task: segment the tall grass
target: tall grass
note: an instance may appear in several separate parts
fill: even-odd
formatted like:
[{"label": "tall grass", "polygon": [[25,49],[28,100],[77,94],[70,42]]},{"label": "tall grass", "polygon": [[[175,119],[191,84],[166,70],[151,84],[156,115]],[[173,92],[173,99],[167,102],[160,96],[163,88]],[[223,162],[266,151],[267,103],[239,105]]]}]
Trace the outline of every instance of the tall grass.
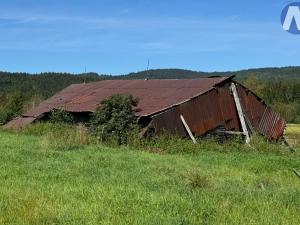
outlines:
[{"label": "tall grass", "polygon": [[45,149],[66,150],[72,150],[77,149],[85,145],[88,145],[92,143],[96,143],[94,138],[89,134],[87,128],[83,124],[75,125],[70,125],[59,123],[37,123],[27,126],[23,129],[16,132],[26,135],[32,135],[41,137],[40,142],[41,147]]},{"label": "tall grass", "polygon": [[[162,153],[177,153],[175,154],[153,154],[144,150],[140,151],[129,146],[107,147],[102,144],[83,146],[74,151],[58,151],[55,146],[48,146],[46,154],[41,145],[41,139],[48,133],[37,136],[0,132],[0,224],[118,224],[146,225],[151,224],[187,224],[191,225],[206,224],[278,224],[289,225],[300,224],[300,191],[299,178],[292,173],[292,168],[300,169],[299,158],[289,157],[285,155],[262,153],[258,150],[249,149],[242,143],[237,142],[219,144],[215,141],[204,141],[194,145],[190,140],[172,139],[164,137],[156,137],[162,140],[162,146],[153,141],[152,146],[161,148]],[[263,144],[252,144],[258,147],[263,148]],[[76,133],[76,126],[73,132]],[[258,142],[263,141],[259,138]]]},{"label": "tall grass", "polygon": [[133,148],[138,149],[145,150],[150,152],[178,154],[192,154],[201,152],[205,151],[228,152],[258,152],[268,154],[291,155],[295,155],[295,153],[292,153],[288,147],[282,144],[266,140],[263,136],[257,135],[252,136],[251,140],[250,145],[245,144],[244,140],[239,136],[231,138],[227,140],[223,140],[221,144],[218,140],[213,138],[207,139],[198,139],[195,145],[191,140],[187,138],[183,138],[176,136],[168,134],[164,134],[153,137],[149,139],[140,139],[132,138],[133,142],[129,142],[129,146]]},{"label": "tall grass", "polygon": [[[148,138],[143,138],[138,135],[138,130],[132,130],[128,136],[126,145],[133,149],[164,154],[193,154],[205,151],[228,152],[257,152],[270,154],[281,154],[292,155],[292,154],[289,148],[281,144],[268,141],[263,137],[258,135],[252,137],[250,145],[246,145],[244,141],[241,137],[234,137],[227,140],[223,140],[222,143],[212,138],[208,139],[198,139],[196,145],[189,139],[166,133]],[[98,144],[114,147],[119,147],[118,138],[111,137],[103,142],[95,137],[83,124],[75,125],[69,125],[57,123],[38,123],[27,126],[17,133],[28,135],[41,136],[41,146],[44,148],[51,148],[59,150],[73,150],[81,147],[85,145]]]}]

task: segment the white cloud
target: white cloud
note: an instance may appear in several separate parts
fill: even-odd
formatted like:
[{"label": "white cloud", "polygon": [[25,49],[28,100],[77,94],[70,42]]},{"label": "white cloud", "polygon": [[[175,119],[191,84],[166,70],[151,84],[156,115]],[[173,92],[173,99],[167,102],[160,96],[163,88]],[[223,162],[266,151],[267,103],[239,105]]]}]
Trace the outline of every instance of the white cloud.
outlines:
[{"label": "white cloud", "polygon": [[[195,19],[164,17],[157,18],[141,17],[137,18],[120,16],[116,17],[95,17],[76,15],[78,16],[50,14],[41,14],[29,12],[13,12],[11,13],[7,12],[0,15],[0,25],[6,25],[0,32],[5,32],[6,36],[0,36],[0,48],[29,50],[54,51],[91,52],[100,51],[107,52],[112,50],[122,52],[130,51],[161,54],[168,53],[175,53],[185,54],[201,52],[236,51],[259,51],[265,49],[272,50],[278,52],[282,51],[281,46],[272,47],[276,43],[285,40],[279,26],[276,22],[272,23],[262,23],[241,21],[237,15],[222,19],[201,18]],[[129,9],[124,9],[124,12],[129,12]],[[290,42],[295,44],[295,41]]]}]

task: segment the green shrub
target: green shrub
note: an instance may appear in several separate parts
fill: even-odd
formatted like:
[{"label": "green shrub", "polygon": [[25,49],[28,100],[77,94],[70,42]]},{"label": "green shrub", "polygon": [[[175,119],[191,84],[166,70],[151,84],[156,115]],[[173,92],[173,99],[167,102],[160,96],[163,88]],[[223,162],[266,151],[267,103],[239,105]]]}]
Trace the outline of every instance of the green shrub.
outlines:
[{"label": "green shrub", "polygon": [[53,123],[71,124],[74,122],[74,119],[72,114],[68,112],[63,109],[54,109],[50,111],[52,112],[51,113],[49,117],[50,118],[50,122]]},{"label": "green shrub", "polygon": [[92,116],[91,121],[91,130],[101,141],[116,141],[118,145],[127,143],[128,136],[133,130],[137,128],[137,119],[132,108],[138,104],[138,99],[130,95],[121,95],[117,94],[108,99],[101,102],[101,104],[96,111]]}]

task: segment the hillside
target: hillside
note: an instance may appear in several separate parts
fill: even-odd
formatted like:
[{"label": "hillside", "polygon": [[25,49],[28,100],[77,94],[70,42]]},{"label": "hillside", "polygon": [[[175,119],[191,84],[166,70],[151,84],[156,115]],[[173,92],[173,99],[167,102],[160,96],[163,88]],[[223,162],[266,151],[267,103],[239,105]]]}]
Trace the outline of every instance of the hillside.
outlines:
[{"label": "hillside", "polygon": [[159,69],[155,70],[143,71],[135,73],[131,73],[120,77],[130,79],[142,79],[147,78],[152,79],[156,78],[157,79],[172,79],[195,78],[203,77],[218,76],[227,76],[236,75],[236,80],[245,80],[248,76],[254,75],[261,79],[282,79],[280,80],[289,79],[300,79],[300,67],[286,67],[282,68],[263,68],[244,70],[239,71],[217,72],[200,72],[187,70],[173,69]]},{"label": "hillside", "polygon": [[12,92],[20,92],[23,94],[30,95],[37,94],[46,97],[52,96],[52,95],[66,87],[72,84],[79,83],[98,81],[108,77],[104,75],[99,75],[94,73],[73,75],[74,74],[62,73],[46,73],[38,74],[16,73],[0,72],[0,93],[3,92],[7,93]]},{"label": "hillside", "polygon": [[161,69],[145,71],[123,75],[114,76],[108,75],[100,75],[95,73],[83,74],[53,73],[32,74],[22,73],[16,73],[0,72],[0,92],[8,92],[17,91],[28,94],[30,93],[37,94],[48,97],[69,85],[74,83],[78,83],[98,81],[104,79],[146,79],[144,78],[153,79],[173,79],[194,78],[216,76],[227,76],[236,75],[236,79],[241,81],[252,75],[262,79],[282,80],[293,79],[300,79],[300,67],[287,67],[283,68],[267,68],[246,70],[229,72],[215,72],[211,73],[177,69]]}]

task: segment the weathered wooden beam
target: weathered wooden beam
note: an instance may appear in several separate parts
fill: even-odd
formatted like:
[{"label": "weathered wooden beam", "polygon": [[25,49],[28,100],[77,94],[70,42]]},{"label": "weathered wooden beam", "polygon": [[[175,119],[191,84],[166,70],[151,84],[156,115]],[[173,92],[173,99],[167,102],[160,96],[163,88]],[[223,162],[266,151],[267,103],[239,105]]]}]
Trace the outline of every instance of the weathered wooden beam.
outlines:
[{"label": "weathered wooden beam", "polygon": [[190,129],[183,116],[181,115],[180,114],[180,118],[184,126],[188,133],[194,144],[198,143],[197,142]]},{"label": "weathered wooden beam", "polygon": [[246,140],[247,145],[250,141],[250,138],[248,130],[246,124],[244,114],[242,108],[242,107],[235,84],[233,83],[231,83],[231,88],[234,98],[235,103],[238,113],[238,114],[241,124],[244,135],[245,133],[246,139]]},{"label": "weathered wooden beam", "polygon": [[231,131],[225,131],[221,133],[236,135],[244,135],[244,133],[243,132]]}]

